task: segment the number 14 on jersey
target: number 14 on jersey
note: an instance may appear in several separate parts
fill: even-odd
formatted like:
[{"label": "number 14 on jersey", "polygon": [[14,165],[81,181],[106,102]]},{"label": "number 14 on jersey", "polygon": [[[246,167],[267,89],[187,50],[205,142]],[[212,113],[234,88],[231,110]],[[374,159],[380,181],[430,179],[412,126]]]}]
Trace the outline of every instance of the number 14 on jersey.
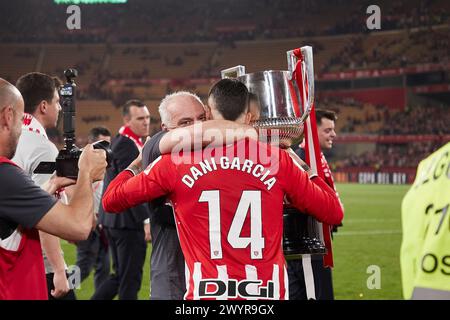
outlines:
[{"label": "number 14 on jersey", "polygon": [[[242,249],[247,248],[250,244],[251,259],[263,259],[262,251],[265,242],[262,233],[261,202],[261,191],[243,191],[236,211],[233,218],[227,237],[227,240],[232,247],[236,249]],[[203,191],[198,202],[207,202],[209,214],[209,235],[211,255],[211,259],[222,259],[222,251],[221,236],[222,232],[221,227],[220,190],[211,190],[207,191]],[[250,237],[240,237],[248,211],[250,214]]]}]

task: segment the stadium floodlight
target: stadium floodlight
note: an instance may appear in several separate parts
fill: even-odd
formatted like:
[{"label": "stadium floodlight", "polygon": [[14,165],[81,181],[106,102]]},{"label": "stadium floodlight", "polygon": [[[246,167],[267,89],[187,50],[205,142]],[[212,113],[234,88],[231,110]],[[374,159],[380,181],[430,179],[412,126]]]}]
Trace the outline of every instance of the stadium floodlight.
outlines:
[{"label": "stadium floodlight", "polygon": [[53,1],[57,4],[63,4],[68,5],[75,4],[73,5],[86,4],[123,4],[127,3],[128,0],[55,0]]}]

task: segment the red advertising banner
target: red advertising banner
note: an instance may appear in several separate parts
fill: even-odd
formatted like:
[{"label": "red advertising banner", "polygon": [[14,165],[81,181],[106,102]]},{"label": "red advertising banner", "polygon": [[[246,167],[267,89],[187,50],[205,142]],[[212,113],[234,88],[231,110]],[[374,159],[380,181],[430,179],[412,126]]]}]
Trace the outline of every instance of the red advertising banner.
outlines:
[{"label": "red advertising banner", "polygon": [[435,93],[446,92],[450,92],[450,84],[435,84],[437,85],[432,85],[418,86],[412,87],[411,90],[415,93],[419,94],[428,93]]},{"label": "red advertising banner", "polygon": [[439,64],[422,64],[414,66],[402,68],[377,69],[361,70],[355,70],[339,72],[327,73],[320,74],[316,76],[316,80],[345,80],[365,78],[383,77],[396,76],[405,74],[409,74],[429,72],[442,70],[446,70],[450,69],[450,63],[441,63]]}]

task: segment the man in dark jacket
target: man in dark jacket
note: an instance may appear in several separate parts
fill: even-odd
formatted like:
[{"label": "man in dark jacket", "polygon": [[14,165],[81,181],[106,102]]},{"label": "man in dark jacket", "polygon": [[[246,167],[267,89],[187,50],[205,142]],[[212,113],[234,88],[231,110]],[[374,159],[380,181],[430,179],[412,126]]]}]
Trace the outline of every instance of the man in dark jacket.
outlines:
[{"label": "man in dark jacket", "polygon": [[[107,300],[112,299],[118,294],[120,300],[136,300],[141,284],[146,252],[146,238],[144,228],[144,221],[149,218],[148,205],[144,204],[132,208],[120,214],[111,214],[104,211],[102,206],[99,211],[99,222],[105,229],[108,238],[113,264],[114,273],[99,286],[91,299],[97,300]],[[114,159],[112,165],[107,171],[104,183],[104,190],[108,187],[109,183],[138,156],[143,146],[143,140],[149,133],[150,115],[146,106],[140,100],[129,100],[123,107],[123,113],[124,125],[119,130],[111,145]],[[150,227],[146,225],[147,233]]]}]

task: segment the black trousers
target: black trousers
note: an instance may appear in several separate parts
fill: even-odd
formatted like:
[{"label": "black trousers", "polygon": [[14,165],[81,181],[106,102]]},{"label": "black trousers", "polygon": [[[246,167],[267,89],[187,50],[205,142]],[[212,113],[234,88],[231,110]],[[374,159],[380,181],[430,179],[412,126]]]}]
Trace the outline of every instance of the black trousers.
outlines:
[{"label": "black trousers", "polygon": [[[314,278],[314,288],[316,296],[316,300],[334,300],[334,296],[332,278],[332,272],[331,268],[325,268],[323,265],[323,258],[320,256],[312,256],[311,260],[312,270]],[[287,269],[289,281],[289,300],[307,300],[307,294],[305,280],[305,274],[301,258],[297,260],[287,260]]]},{"label": "black trousers", "polygon": [[[48,299],[51,300],[76,300],[76,296],[74,291],[72,288],[65,296],[58,298],[54,298],[51,294],[51,290],[55,289],[54,288],[53,280],[54,274],[55,273],[47,273],[46,276],[47,285],[48,293]],[[66,274],[67,277],[70,277],[68,276],[70,275]]]},{"label": "black trousers", "polygon": [[96,300],[112,300],[118,294],[120,300],[137,300],[137,296],[141,286],[143,269],[146,253],[146,244],[143,226],[142,229],[125,229],[105,228],[106,234],[108,238],[110,252],[112,257],[113,267],[114,273],[109,276],[99,287],[95,292],[91,299]]},{"label": "black trousers", "polygon": [[77,259],[76,264],[80,269],[81,277],[81,281],[88,277],[92,269],[95,268],[94,279],[94,285],[95,289],[99,288],[101,283],[107,279],[110,273],[110,263],[109,250],[104,230],[101,231],[97,229],[92,232],[87,240],[77,242]]}]

